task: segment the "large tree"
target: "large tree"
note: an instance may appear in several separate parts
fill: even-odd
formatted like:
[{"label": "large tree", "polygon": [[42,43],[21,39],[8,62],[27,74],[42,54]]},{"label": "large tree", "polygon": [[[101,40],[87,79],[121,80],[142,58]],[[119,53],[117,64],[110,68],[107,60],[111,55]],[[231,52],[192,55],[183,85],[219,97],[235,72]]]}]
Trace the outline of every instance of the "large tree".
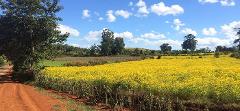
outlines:
[{"label": "large tree", "polygon": [[161,51],[163,54],[167,54],[167,53],[171,52],[172,48],[168,43],[163,43],[160,47]]},{"label": "large tree", "polygon": [[182,45],[182,49],[186,50],[190,50],[192,53],[196,48],[197,42],[196,37],[192,34],[188,34],[188,35],[184,37],[184,41]]},{"label": "large tree", "polygon": [[2,12],[0,16],[0,53],[5,55],[8,59],[12,61],[15,71],[23,71],[32,70],[34,65],[35,64],[47,56],[46,52],[50,49],[52,45],[57,43],[61,43],[66,40],[69,34],[61,34],[61,32],[57,30],[58,23],[61,19],[55,14],[61,10],[58,0],[0,0],[0,4]]},{"label": "large tree", "polygon": [[122,54],[124,49],[125,45],[123,38],[119,37],[117,37],[114,39],[114,43],[113,54]]},{"label": "large tree", "polygon": [[107,29],[104,29],[102,33],[102,37],[101,46],[100,44],[101,52],[100,50],[101,54],[101,55],[108,56],[108,55],[112,55],[112,50],[114,47],[114,34],[111,30]]},{"label": "large tree", "polygon": [[234,44],[237,44],[238,49],[240,52],[240,28],[235,28],[238,30],[237,33],[238,38],[234,40]]}]

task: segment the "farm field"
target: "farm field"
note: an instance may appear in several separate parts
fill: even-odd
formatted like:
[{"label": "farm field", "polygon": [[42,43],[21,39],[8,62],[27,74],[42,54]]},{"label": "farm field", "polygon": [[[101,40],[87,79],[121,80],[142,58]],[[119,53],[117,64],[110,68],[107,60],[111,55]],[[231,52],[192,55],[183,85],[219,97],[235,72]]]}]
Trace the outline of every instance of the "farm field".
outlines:
[{"label": "farm field", "polygon": [[105,56],[107,57],[60,57],[56,58],[53,60],[44,60],[39,63],[41,64],[39,65],[48,67],[55,66],[88,66],[99,65],[103,64],[112,63],[128,61],[134,61],[141,60],[141,57],[133,56],[117,56],[109,57]]},{"label": "farm field", "polygon": [[142,109],[147,110],[174,109],[174,108],[187,109],[193,107],[197,109],[203,110],[205,109],[216,110],[232,108],[239,108],[240,96],[240,61],[236,59],[228,57],[214,58],[209,56],[202,58],[194,58],[184,57],[176,58],[150,59],[139,61],[126,62],[84,67],[48,67],[43,70],[41,75],[36,78],[36,82],[39,86],[73,94],[81,98],[88,98],[93,102],[104,102],[112,106],[117,106],[134,107],[138,110]]}]

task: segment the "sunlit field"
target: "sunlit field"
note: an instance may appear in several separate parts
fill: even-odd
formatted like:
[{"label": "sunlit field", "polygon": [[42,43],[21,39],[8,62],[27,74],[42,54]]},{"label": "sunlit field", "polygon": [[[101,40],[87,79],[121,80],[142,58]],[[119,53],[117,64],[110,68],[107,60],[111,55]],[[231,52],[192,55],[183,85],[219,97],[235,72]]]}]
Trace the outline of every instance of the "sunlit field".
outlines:
[{"label": "sunlit field", "polygon": [[205,58],[199,58],[183,57],[175,58],[168,57],[160,59],[150,59],[139,61],[126,62],[86,67],[47,67],[42,71],[43,75],[37,77],[37,82],[39,86],[50,88],[61,91],[70,93],[83,98],[89,97],[95,101],[102,101],[112,105],[133,106],[140,108],[153,109],[158,109],[165,108],[172,104],[177,104],[183,107],[185,107],[188,102],[206,105],[214,103],[215,104],[238,104],[240,101],[240,61],[236,59],[228,57],[214,58],[209,56]]}]

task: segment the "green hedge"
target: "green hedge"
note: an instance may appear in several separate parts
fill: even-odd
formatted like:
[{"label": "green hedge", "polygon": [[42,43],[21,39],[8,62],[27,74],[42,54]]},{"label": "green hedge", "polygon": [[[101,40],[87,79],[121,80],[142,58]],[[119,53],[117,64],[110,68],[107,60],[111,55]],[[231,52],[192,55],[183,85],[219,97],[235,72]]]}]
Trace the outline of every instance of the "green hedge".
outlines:
[{"label": "green hedge", "polygon": [[5,62],[5,60],[3,56],[0,56],[0,66],[3,66]]}]

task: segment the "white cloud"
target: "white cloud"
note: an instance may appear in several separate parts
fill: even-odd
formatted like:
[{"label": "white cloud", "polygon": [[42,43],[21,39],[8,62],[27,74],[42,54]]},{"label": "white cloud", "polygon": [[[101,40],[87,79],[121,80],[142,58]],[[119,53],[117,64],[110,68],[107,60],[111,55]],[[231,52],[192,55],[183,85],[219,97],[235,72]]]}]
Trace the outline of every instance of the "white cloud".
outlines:
[{"label": "white cloud", "polygon": [[71,27],[65,25],[59,24],[57,30],[61,31],[62,34],[69,33],[70,33],[70,36],[74,36],[77,37],[81,34],[80,33],[78,30]]},{"label": "white cloud", "polygon": [[197,34],[197,32],[189,28],[184,28],[186,29],[181,30],[181,34],[182,33],[186,35],[188,34],[192,34],[196,36]]},{"label": "white cloud", "polygon": [[148,39],[162,39],[167,37],[163,34],[155,33],[144,33],[146,34],[142,34],[140,37]]},{"label": "white cloud", "polygon": [[234,21],[228,24],[224,24],[226,25],[221,26],[222,32],[227,38],[233,40],[237,38],[236,33],[237,35],[237,30],[236,32],[235,28],[240,28],[240,21]]},{"label": "white cloud", "polygon": [[131,39],[134,37],[132,33],[128,31],[120,33],[114,33],[114,36],[117,37],[121,37]]},{"label": "white cloud", "polygon": [[129,6],[133,6],[133,2],[129,2]]},{"label": "white cloud", "polygon": [[108,22],[113,22],[117,19],[116,18],[113,14],[113,12],[114,11],[110,10],[106,12],[108,13],[106,14],[108,18],[107,17]]},{"label": "white cloud", "polygon": [[101,21],[105,18],[102,17],[99,17],[98,20]]},{"label": "white cloud", "polygon": [[220,2],[222,6],[235,6],[235,1],[233,0],[221,0]]},{"label": "white cloud", "polygon": [[96,41],[100,39],[101,37],[102,30],[98,30],[100,31],[89,31],[88,33],[84,38],[89,41]]},{"label": "white cloud", "polygon": [[216,46],[222,45],[220,46],[231,46],[232,45],[232,41],[229,39],[224,38],[212,37],[206,37],[202,38],[197,38],[198,43],[198,47],[201,48],[209,47],[209,48],[213,50],[217,47]]},{"label": "white cloud", "polygon": [[166,5],[162,2],[161,2],[157,4],[153,4],[151,7],[151,11],[156,14],[160,16],[169,15],[175,15],[184,13],[184,9],[179,5],[175,5],[169,6],[171,7],[165,6]]},{"label": "white cloud", "polygon": [[236,2],[235,4],[235,0],[198,0],[199,2],[204,4],[205,3],[219,3],[223,6],[235,6]]},{"label": "white cloud", "polygon": [[143,16],[147,16],[149,13],[149,11],[148,11],[146,3],[142,0],[139,0],[137,4],[136,5],[138,8],[138,14],[142,15]]},{"label": "white cloud", "polygon": [[167,39],[155,41],[151,41],[147,39],[146,39],[142,41],[145,43],[144,44],[148,46],[154,46],[158,47],[164,43],[167,43],[171,46],[176,48],[180,48],[182,43],[182,41],[177,40]]},{"label": "white cloud", "polygon": [[126,19],[130,17],[132,14],[130,12],[123,10],[117,10],[116,12],[115,10],[115,15],[120,16],[121,16]]},{"label": "white cloud", "polygon": [[219,0],[197,0],[201,3],[215,3],[219,2]]},{"label": "white cloud", "polygon": [[89,18],[90,17],[90,13],[89,15],[90,11],[86,9],[84,10],[83,10],[82,14],[83,18]]},{"label": "white cloud", "polygon": [[215,28],[211,27],[209,28],[204,28],[202,31],[203,34],[207,36],[213,36],[217,34],[217,30],[216,32]]},{"label": "white cloud", "polygon": [[179,29],[183,26],[185,26],[185,25],[182,21],[178,19],[174,19],[173,24],[175,26],[173,26],[175,30],[178,30],[176,31],[181,30]]},{"label": "white cloud", "polygon": [[79,47],[81,46],[78,44],[69,44],[70,46]]}]

